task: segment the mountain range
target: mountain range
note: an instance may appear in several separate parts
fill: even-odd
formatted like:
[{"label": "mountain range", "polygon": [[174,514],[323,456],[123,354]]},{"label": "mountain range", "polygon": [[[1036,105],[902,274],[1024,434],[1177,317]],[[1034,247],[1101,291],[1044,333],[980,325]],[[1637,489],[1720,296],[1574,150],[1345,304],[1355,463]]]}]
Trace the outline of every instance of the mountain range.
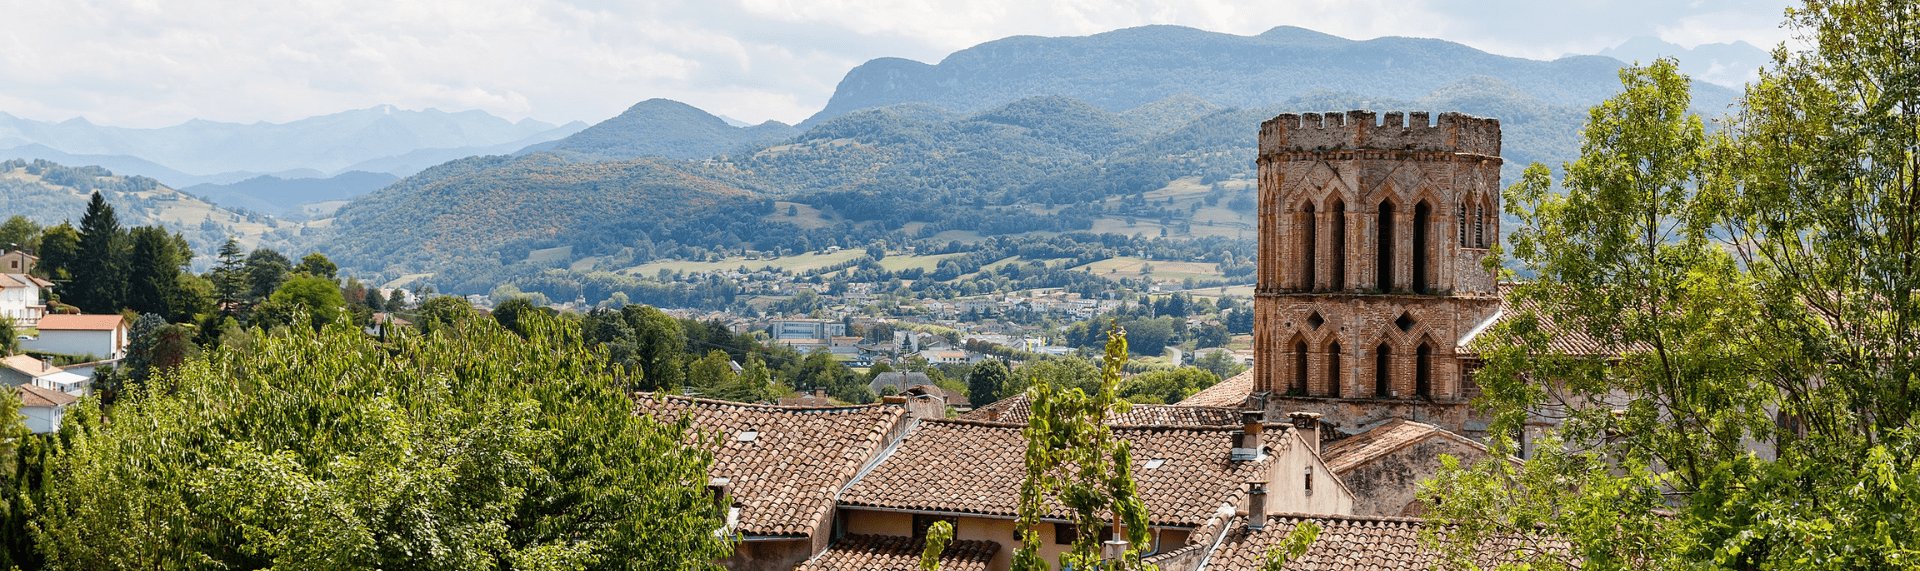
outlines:
[{"label": "mountain range", "polygon": [[[773,122],[747,126],[683,103],[651,98],[595,126],[511,123],[480,113],[403,112],[386,108],[351,112],[323,124],[356,125],[362,135],[432,123],[357,161],[320,143],[282,151],[334,158],[326,171],[260,171],[187,189],[212,199],[267,212],[299,201],[352,199],[331,218],[306,224],[300,238],[357,272],[382,275],[435,272],[478,290],[530,273],[616,269],[649,259],[712,256],[717,251],[804,251],[826,244],[894,243],[956,234],[973,236],[1131,227],[1139,217],[1158,220],[1162,229],[1189,226],[1197,213],[1145,202],[1145,193],[1179,184],[1225,198],[1249,189],[1257,124],[1281,112],[1336,112],[1350,109],[1456,111],[1502,119],[1509,178],[1531,161],[1556,166],[1574,157],[1587,107],[1617,92],[1619,59],[1573,55],[1549,62],[1499,56],[1440,39],[1392,38],[1356,41],[1289,26],[1243,37],[1172,26],[1151,26],[1073,38],[1014,37],[981,44],[930,64],[885,57],[850,70],[824,109],[795,127]],[[1716,112],[1737,96],[1725,86],[1695,82],[1695,108]],[[167,164],[125,152],[108,158],[127,164]],[[453,117],[478,124],[465,132],[450,126]],[[121,153],[127,148],[98,145],[87,152]]]},{"label": "mountain range", "polygon": [[[512,122],[481,111],[444,112],[432,109],[409,111],[385,105],[280,123],[259,122],[247,124],[194,120],[170,127],[141,129],[95,125],[82,117],[60,122],[34,121],[0,113],[0,158],[38,158],[70,163],[110,163],[127,174],[149,176],[171,185],[224,184],[268,174],[288,178],[322,177],[353,170],[392,172],[401,177],[452,158],[493,151],[500,146],[515,149],[564,137],[587,127],[582,122],[559,126],[531,119]],[[428,149],[443,149],[438,155],[380,168],[372,164]]]}]

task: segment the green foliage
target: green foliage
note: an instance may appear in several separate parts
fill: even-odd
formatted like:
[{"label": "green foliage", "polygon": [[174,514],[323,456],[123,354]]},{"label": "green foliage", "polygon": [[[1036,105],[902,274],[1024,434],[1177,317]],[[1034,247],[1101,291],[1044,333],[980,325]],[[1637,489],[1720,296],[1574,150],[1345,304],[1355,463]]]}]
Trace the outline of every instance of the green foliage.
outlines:
[{"label": "green foliage", "polygon": [[1231,353],[1226,351],[1213,351],[1194,361],[1194,366],[1206,370],[1220,379],[1227,379],[1244,372],[1248,367],[1235,361]]},{"label": "green foliage", "polygon": [[416,313],[415,325],[423,333],[452,328],[478,317],[479,315],[470,302],[464,298],[456,296],[437,296],[422,302]]},{"label": "green foliage", "polygon": [[187,290],[183,279],[193,256],[184,239],[157,226],[140,226],[129,231],[130,250],[128,274],[123,278],[127,281],[126,309],[140,313],[153,313],[175,321],[189,321],[201,307],[194,291]]},{"label": "green foliage", "polygon": [[710,569],[732,549],[715,531],[724,524],[703,488],[711,459],[686,419],[634,416],[619,367],[583,345],[578,329],[562,321],[534,315],[525,339],[486,320],[460,320],[423,335],[400,329],[380,342],[341,322],[317,331],[298,327],[255,339],[249,349],[218,348],[161,377],[171,390],[135,393],[119,401],[109,421],[89,400],[73,410],[55,464],[62,477],[51,480],[32,534],[53,567],[81,569],[162,568],[510,569]]},{"label": "green foliage", "polygon": [[40,239],[39,261],[36,266],[35,273],[56,281],[69,279],[72,274],[72,268],[81,260],[80,239],[79,232],[69,224],[64,222],[58,225],[49,227]]},{"label": "green foliage", "polygon": [[[1031,398],[1029,423],[1023,431],[1026,442],[1026,476],[1022,484],[1016,532],[1022,544],[1013,555],[1012,569],[1023,571],[1043,571],[1049,568],[1040,555],[1041,545],[1039,525],[1060,506],[1069,511],[1078,531],[1071,548],[1059,556],[1059,569],[1152,569],[1142,564],[1139,555],[1148,548],[1148,513],[1134,486],[1129,443],[1113,436],[1105,420],[1112,412],[1125,412],[1130,405],[1115,395],[1128,354],[1125,332],[1116,327],[1110,330],[1105,356],[1092,391],[1042,381],[1027,389]],[[1101,561],[1101,531],[1111,525],[1115,536],[1129,542],[1127,551],[1116,561]]]},{"label": "green foliage", "polygon": [[273,294],[289,278],[292,271],[292,262],[274,249],[260,248],[251,252],[245,259],[243,272],[248,293],[253,300],[264,300]]},{"label": "green foliage", "polygon": [[1307,551],[1322,529],[1316,521],[1303,521],[1295,527],[1281,543],[1269,549],[1261,566],[1261,571],[1284,571],[1287,561],[1298,559]]},{"label": "green foliage", "polygon": [[9,250],[38,251],[39,238],[43,231],[42,227],[26,217],[21,215],[13,215],[0,225],[0,247]]},{"label": "green foliage", "polygon": [[212,283],[217,296],[217,302],[224,311],[231,311],[234,305],[242,301],[245,294],[249,289],[245,266],[244,251],[235,238],[229,236],[217,252],[216,266],[208,273],[208,278]]},{"label": "green foliage", "polygon": [[1009,370],[1005,363],[998,359],[988,359],[973,368],[967,380],[968,386],[967,394],[971,403],[978,407],[1000,400],[1006,383],[1010,376]]},{"label": "green foliage", "polygon": [[939,560],[942,554],[952,539],[954,528],[949,522],[942,520],[933,523],[926,532],[925,545],[920,560],[921,571],[939,571],[941,566]]},{"label": "green foliage", "polygon": [[[351,321],[345,319],[346,302],[337,283],[330,279],[302,274],[289,279],[273,292],[266,305],[294,308],[306,316],[308,323],[316,329],[337,321]],[[268,313],[263,304],[260,313]]]},{"label": "green foliage", "polygon": [[1219,382],[1221,378],[1208,370],[1196,367],[1182,367],[1172,370],[1155,371],[1139,374],[1125,380],[1118,389],[1119,397],[1135,404],[1175,404]]},{"label": "green foliage", "polygon": [[98,193],[94,193],[83,216],[79,233],[78,256],[65,266],[73,278],[63,289],[63,302],[79,307],[85,313],[100,314],[117,313],[122,309],[127,289],[128,246],[126,232],[120,225],[113,207]]},{"label": "green foliage", "polygon": [[323,278],[331,280],[336,279],[337,267],[328,257],[323,254],[316,252],[302,258],[300,264],[294,267],[292,271],[310,276]]},{"label": "green foliage", "polygon": [[[1808,40],[1809,52],[1780,50],[1720,133],[1708,136],[1698,118],[1685,115],[1686,83],[1669,60],[1622,72],[1625,92],[1593,110],[1580,160],[1566,167],[1565,196],[1552,195],[1547,169],[1535,166],[1506,194],[1509,211],[1526,223],[1512,238],[1513,256],[1539,280],[1515,289],[1516,306],[1538,305],[1483,335],[1482,406],[1499,414],[1489,432],[1503,436],[1540,410],[1566,418],[1522,467],[1498,459],[1515,444],[1499,435],[1489,459],[1467,467],[1452,462],[1422,494],[1443,499],[1429,517],[1460,522],[1446,543],[1452,563],[1462,565],[1474,541],[1497,534],[1538,531],[1566,538],[1576,546],[1568,557],[1529,556],[1533,568],[1905,569],[1920,564],[1920,527],[1911,519],[1920,506],[1920,402],[1913,393],[1920,367],[1914,296],[1920,289],[1920,197],[1911,162],[1920,152],[1920,65],[1909,54],[1920,7],[1901,2],[1814,0],[1790,12],[1790,22]],[[1548,320],[1609,344],[1612,360],[1544,351]]]}]

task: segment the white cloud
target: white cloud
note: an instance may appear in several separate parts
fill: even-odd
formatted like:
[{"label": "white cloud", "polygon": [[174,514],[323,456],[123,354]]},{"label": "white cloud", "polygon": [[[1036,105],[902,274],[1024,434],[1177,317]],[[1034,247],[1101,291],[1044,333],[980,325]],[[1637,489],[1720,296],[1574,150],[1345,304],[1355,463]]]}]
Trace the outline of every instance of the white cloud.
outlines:
[{"label": "white cloud", "polygon": [[973,0],[653,0],[346,0],[282,3],[205,0],[10,0],[0,46],[0,111],[28,118],[58,120],[79,116],[104,124],[160,127],[193,118],[244,122],[281,121],[386,103],[406,108],[481,109],[505,117],[597,121],[649,97],[667,97],[741,119],[797,121],[821,108],[846,70],[875,57],[894,56],[934,62],[959,49],[1010,35],[1082,35],[1147,24],[1175,24],[1244,35],[1287,24],[1358,39],[1390,35],[1438,37],[1509,55],[1550,59],[1564,52],[1591,53],[1637,35],[1655,35],[1684,45],[1745,39],[1763,47],[1779,40],[1780,1],[1702,0],[1685,5],[1659,1],[1387,0]]}]

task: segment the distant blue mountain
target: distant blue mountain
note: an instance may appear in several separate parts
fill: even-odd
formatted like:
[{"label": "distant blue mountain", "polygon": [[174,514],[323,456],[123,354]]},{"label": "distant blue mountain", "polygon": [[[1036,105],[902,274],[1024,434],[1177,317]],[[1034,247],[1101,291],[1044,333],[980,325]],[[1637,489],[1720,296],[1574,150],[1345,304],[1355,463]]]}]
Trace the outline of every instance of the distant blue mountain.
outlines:
[{"label": "distant blue mountain", "polygon": [[[431,148],[481,147],[516,142],[523,144],[563,136],[571,131],[543,139],[533,138],[561,127],[530,119],[512,122],[481,111],[445,112],[432,109],[411,112],[384,105],[277,124],[262,122],[247,124],[195,120],[166,128],[142,129],[94,125],[81,117],[57,123],[22,119],[0,112],[0,147],[36,144],[71,155],[133,156],[192,177],[229,172],[272,173],[304,168],[328,174],[364,161]],[[143,172],[170,184],[193,184]]]},{"label": "distant blue mountain", "polygon": [[[1411,101],[1474,75],[1493,78],[1550,105],[1591,105],[1617,92],[1619,60],[1596,56],[1569,56],[1550,62],[1500,56],[1445,40],[1396,37],[1357,41],[1295,27],[1278,27],[1257,36],[1240,36],[1176,26],[1146,26],[1081,37],[1014,36],[964,49],[933,65],[897,58],[874,59],[846,74],[825,108],[799,125],[802,130],[853,111],[902,103],[924,103],[961,112],[979,111],[1034,96],[1057,95],[1073,98],[1116,113],[1179,94],[1189,94],[1225,107],[1259,107],[1320,91],[1332,91]],[[1732,100],[1734,92],[1718,85],[1701,85],[1695,98],[1706,109]]]},{"label": "distant blue mountain", "polygon": [[353,171],[326,178],[283,178],[275,176],[261,176],[228,184],[199,184],[181,190],[223,206],[248,209],[259,212],[277,214],[307,203],[349,199],[375,191],[401,178],[393,174]]},{"label": "distant blue mountain", "polygon": [[1771,63],[1771,55],[1766,51],[1745,42],[1703,44],[1690,49],[1654,38],[1642,36],[1633,38],[1619,46],[1602,50],[1598,55],[1617,59],[1624,62],[1645,64],[1661,57],[1672,57],[1678,60],[1681,71],[1695,78],[1729,87],[1735,87],[1757,78],[1757,70]]}]

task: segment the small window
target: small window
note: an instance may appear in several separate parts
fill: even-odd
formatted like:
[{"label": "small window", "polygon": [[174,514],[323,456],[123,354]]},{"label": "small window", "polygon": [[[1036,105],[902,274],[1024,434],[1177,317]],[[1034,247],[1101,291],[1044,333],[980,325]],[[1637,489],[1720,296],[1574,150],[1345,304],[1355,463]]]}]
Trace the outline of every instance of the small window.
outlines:
[{"label": "small window", "polygon": [[1325,323],[1325,319],[1317,312],[1313,312],[1308,318],[1307,323],[1310,329],[1315,330],[1319,328]]},{"label": "small window", "polygon": [[1142,469],[1145,470],[1150,470],[1157,469],[1166,463],[1166,459],[1152,459],[1145,463]]},{"label": "small window", "polygon": [[1304,484],[1305,494],[1309,496],[1313,495],[1314,483],[1314,478],[1313,467],[1310,465],[1305,468],[1304,475]]},{"label": "small window", "polygon": [[1417,324],[1410,316],[1410,314],[1402,313],[1394,322],[1395,325],[1404,332],[1409,332]]},{"label": "small window", "polygon": [[756,431],[745,431],[740,433],[736,436],[736,440],[742,442],[754,442],[760,434]]},{"label": "small window", "polygon": [[[1077,539],[1079,534],[1077,525],[1068,523],[1054,523],[1055,534],[1054,543],[1058,545],[1071,545]],[[1102,542],[1109,541],[1113,539],[1111,526],[1102,526],[1099,536]]]},{"label": "small window", "polygon": [[958,522],[957,517],[951,516],[942,516],[926,514],[914,514],[913,519],[913,538],[917,540],[924,539],[929,529],[935,522],[942,521],[946,521],[955,530],[955,534],[958,535]]}]

